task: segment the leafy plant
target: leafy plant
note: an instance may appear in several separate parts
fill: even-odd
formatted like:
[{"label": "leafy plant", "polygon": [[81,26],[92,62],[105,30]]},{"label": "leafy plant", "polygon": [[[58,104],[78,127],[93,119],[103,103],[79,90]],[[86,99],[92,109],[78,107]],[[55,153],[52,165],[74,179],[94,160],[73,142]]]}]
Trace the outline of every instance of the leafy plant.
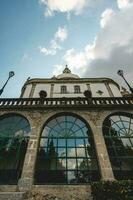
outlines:
[{"label": "leafy plant", "polygon": [[124,180],[120,181],[105,181],[95,182],[91,184],[91,188],[92,192],[93,200],[133,200],[133,181],[127,180]]}]

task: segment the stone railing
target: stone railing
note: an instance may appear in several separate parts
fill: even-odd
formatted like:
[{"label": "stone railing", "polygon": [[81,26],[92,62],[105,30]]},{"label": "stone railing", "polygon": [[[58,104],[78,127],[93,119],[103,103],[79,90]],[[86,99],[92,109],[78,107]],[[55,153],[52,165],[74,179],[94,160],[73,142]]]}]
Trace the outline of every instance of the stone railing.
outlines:
[{"label": "stone railing", "polygon": [[130,105],[130,108],[133,107],[133,97],[117,97],[93,98],[86,98],[82,97],[84,98],[47,98],[43,99],[37,98],[12,98],[0,99],[0,108],[22,108],[34,108],[43,107],[47,108],[66,107],[88,107],[92,108],[97,107],[101,108],[104,107],[129,107]]}]

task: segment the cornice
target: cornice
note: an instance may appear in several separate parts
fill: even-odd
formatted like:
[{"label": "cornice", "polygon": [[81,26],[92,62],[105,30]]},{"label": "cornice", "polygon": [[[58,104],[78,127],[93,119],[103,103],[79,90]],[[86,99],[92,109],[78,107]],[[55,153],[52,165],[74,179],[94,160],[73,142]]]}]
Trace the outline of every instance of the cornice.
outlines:
[{"label": "cornice", "polygon": [[114,84],[119,88],[117,89],[120,89],[119,85],[113,80],[109,78],[101,77],[103,78],[88,78],[72,79],[43,79],[39,78],[41,79],[37,78],[31,79],[26,81],[22,88],[23,91],[23,89],[26,85],[35,83],[36,84],[43,84],[43,83],[47,84],[51,83],[49,84],[55,83],[53,84],[57,83],[61,84],[59,83],[104,83],[106,82]]}]

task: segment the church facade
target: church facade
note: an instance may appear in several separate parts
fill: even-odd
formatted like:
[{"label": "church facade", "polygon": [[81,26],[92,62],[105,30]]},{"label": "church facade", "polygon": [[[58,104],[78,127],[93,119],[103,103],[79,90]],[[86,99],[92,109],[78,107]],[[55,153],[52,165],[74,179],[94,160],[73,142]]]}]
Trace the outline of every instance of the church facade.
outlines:
[{"label": "church facade", "polygon": [[[94,181],[107,180],[124,180],[133,179],[133,95],[122,96],[119,85],[111,79],[107,78],[82,78],[72,73],[67,66],[61,74],[48,79],[31,79],[27,80],[22,89],[20,98],[8,99],[0,99],[0,185],[1,191],[7,190],[24,192],[34,189],[42,188],[52,194],[53,191],[58,194],[62,189],[66,191],[67,189],[74,188],[70,193],[80,189],[83,193],[87,194],[90,183]],[[82,195],[81,199],[85,199]],[[72,200],[72,197],[67,198]]]}]

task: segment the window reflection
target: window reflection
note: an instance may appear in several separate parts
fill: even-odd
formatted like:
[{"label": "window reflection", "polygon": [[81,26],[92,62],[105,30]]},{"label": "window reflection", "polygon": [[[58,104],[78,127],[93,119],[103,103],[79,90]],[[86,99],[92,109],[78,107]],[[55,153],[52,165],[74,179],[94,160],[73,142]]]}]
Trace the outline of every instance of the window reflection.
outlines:
[{"label": "window reflection", "polygon": [[[80,144],[80,148],[77,148],[77,156],[80,157],[86,157],[86,152],[84,146],[82,145],[83,148],[82,149]],[[79,146],[78,145],[78,147],[79,147]]]},{"label": "window reflection", "polygon": [[18,180],[20,177],[23,165],[23,163],[29,138],[30,130],[30,126],[27,120],[24,118],[18,115],[11,115],[4,118],[4,117],[0,119],[0,184],[16,184]]},{"label": "window reflection", "polygon": [[57,169],[60,170],[65,170],[66,168],[66,159],[62,158],[61,158],[57,160],[58,166],[57,164]]},{"label": "window reflection", "polygon": [[86,145],[86,141],[88,145],[88,141],[85,140],[87,139],[79,138],[81,139],[76,139],[76,145],[78,146],[82,146],[84,144],[84,140]]},{"label": "window reflection", "polygon": [[66,157],[66,148],[58,148],[58,157]]},{"label": "window reflection", "polygon": [[67,148],[67,156],[70,157],[76,157],[76,149],[74,148]]},{"label": "window reflection", "polygon": [[104,135],[107,148],[110,158],[111,162],[114,172],[115,177],[118,179],[133,179],[133,128],[133,116],[130,114],[123,114],[119,115],[114,115],[106,119],[104,123],[103,130]]},{"label": "window reflection", "polygon": [[78,159],[78,169],[81,170],[87,170],[88,168],[88,160],[84,158],[80,159]]},{"label": "window reflection", "polygon": [[74,147],[75,145],[75,139],[67,139],[67,146],[70,147]]},{"label": "window reflection", "polygon": [[68,171],[67,176],[69,185],[71,183],[77,183],[78,181],[76,175],[76,171]]},{"label": "window reflection", "polygon": [[59,147],[63,147],[66,146],[66,139],[58,139],[58,145]]},{"label": "window reflection", "polygon": [[[86,183],[90,181],[90,179],[98,180],[100,176],[99,174],[98,167],[94,167],[93,160],[95,160],[95,166],[97,165],[96,158],[96,154],[94,145],[90,129],[86,125],[84,122],[77,118],[72,116],[67,115],[65,116],[61,116],[57,117],[48,123],[44,128],[42,137],[40,141],[40,147],[38,155],[37,163],[36,168],[36,181],[39,185],[39,183],[70,183],[68,184],[75,183],[79,183],[83,182]],[[60,176],[57,181],[57,176],[52,173],[57,173]],[[55,179],[51,179],[51,173]],[[46,174],[47,169],[47,177],[43,178]],[[89,165],[90,161],[92,163]],[[46,137],[45,135],[46,132]]]},{"label": "window reflection", "polygon": [[76,159],[67,159],[67,166],[68,170],[71,169],[76,169]]}]

